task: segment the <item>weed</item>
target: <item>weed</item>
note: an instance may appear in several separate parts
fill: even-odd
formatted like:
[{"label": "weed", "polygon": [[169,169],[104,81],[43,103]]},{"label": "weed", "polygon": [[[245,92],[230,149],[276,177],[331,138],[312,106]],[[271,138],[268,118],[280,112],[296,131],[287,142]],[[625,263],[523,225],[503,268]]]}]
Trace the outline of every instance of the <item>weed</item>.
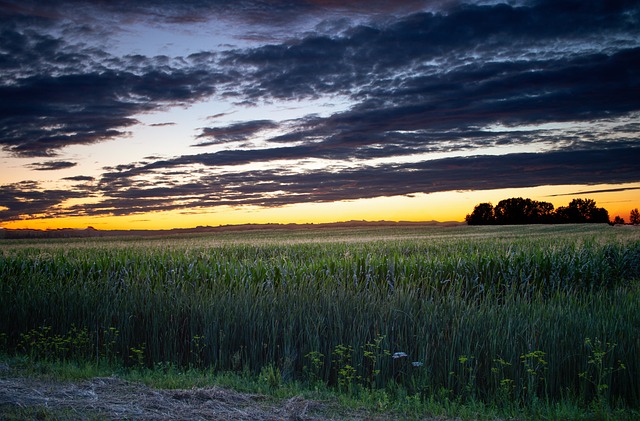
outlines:
[{"label": "weed", "polygon": [[580,378],[593,387],[595,395],[589,404],[597,413],[605,413],[609,411],[610,389],[611,391],[612,374],[618,371],[626,370],[626,367],[622,361],[618,360],[616,364],[612,365],[612,359],[616,344],[608,342],[604,343],[597,337],[592,340],[591,338],[586,338],[584,344],[588,352],[587,365],[586,369],[579,374]]},{"label": "weed", "polygon": [[542,393],[546,398],[545,387],[545,374],[548,363],[545,359],[546,353],[540,350],[534,350],[520,356],[521,363],[524,365],[526,378],[523,384],[523,392],[525,399],[533,405],[536,405],[539,398],[539,394]]},{"label": "weed", "polygon": [[193,367],[200,368],[204,367],[204,358],[205,350],[207,346],[204,335],[194,335],[191,342],[191,361],[193,361]]},{"label": "weed", "polygon": [[514,380],[508,376],[507,372],[512,366],[512,364],[500,357],[493,359],[493,365],[491,369],[493,385],[495,392],[494,403],[502,408],[508,408],[513,406],[513,396],[515,385]]},{"label": "weed", "polygon": [[380,360],[384,357],[389,357],[391,354],[389,350],[383,349],[382,344],[384,340],[384,336],[378,335],[373,341],[362,346],[365,366],[365,373],[364,378],[366,385],[369,389],[373,389],[381,383],[378,380],[381,372],[380,365]]},{"label": "weed", "polygon": [[267,385],[271,393],[281,386],[282,378],[281,372],[277,367],[272,364],[262,367],[259,377],[260,381]]},{"label": "weed", "polygon": [[352,364],[353,347],[340,344],[335,347],[333,354],[333,362],[336,372],[338,388],[343,391],[351,392],[356,379],[358,378],[356,370]]},{"label": "weed", "polygon": [[18,345],[21,350],[35,360],[56,361],[66,361],[72,359],[84,361],[90,358],[92,347],[92,341],[88,330],[84,328],[80,329],[73,325],[67,333],[63,334],[54,333],[51,326],[43,326],[29,331],[20,335],[20,341]]},{"label": "weed", "polygon": [[130,347],[130,359],[132,362],[134,367],[138,369],[142,369],[146,367],[145,360],[145,355],[146,345],[147,344],[143,343],[137,347]]},{"label": "weed", "polygon": [[305,355],[305,359],[308,361],[308,365],[304,366],[303,370],[310,385],[314,385],[320,382],[323,378],[322,373],[322,369],[324,365],[324,354],[317,351],[312,351]]}]

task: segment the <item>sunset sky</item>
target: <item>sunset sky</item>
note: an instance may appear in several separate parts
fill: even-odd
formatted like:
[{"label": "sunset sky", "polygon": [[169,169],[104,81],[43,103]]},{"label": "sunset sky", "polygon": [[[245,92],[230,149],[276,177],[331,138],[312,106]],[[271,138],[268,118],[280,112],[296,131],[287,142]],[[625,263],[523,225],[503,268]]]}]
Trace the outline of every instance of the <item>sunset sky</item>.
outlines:
[{"label": "sunset sky", "polygon": [[640,1],[537,0],[484,1],[426,0],[383,1],[373,0],[223,0],[165,1],[0,0],[0,228],[45,228],[150,229],[248,223],[327,222],[353,220],[462,221],[476,204],[521,196],[565,206],[574,198],[589,198],[628,221],[630,209],[640,207]]}]

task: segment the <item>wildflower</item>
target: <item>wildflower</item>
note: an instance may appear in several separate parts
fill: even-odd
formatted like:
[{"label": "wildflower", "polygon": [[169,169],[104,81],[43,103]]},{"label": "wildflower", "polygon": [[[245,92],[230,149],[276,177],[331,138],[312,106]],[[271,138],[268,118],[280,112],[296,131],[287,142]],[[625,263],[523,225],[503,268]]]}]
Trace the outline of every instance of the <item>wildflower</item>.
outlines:
[{"label": "wildflower", "polygon": [[395,352],[392,356],[393,359],[405,358],[409,356],[404,352]]},{"label": "wildflower", "polygon": [[413,363],[412,361],[412,366],[415,367],[420,367],[424,365],[424,363],[419,361],[414,361]]}]

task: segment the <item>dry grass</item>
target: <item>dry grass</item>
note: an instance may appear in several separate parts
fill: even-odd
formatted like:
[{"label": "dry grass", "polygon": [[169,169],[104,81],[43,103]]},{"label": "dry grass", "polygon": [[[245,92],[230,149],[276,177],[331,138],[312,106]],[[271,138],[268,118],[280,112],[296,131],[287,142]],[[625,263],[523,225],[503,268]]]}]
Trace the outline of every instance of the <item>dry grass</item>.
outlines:
[{"label": "dry grass", "polygon": [[[113,377],[104,377],[78,382],[65,382],[23,377],[0,378],[0,419],[21,419],[25,417],[36,419],[108,419],[112,420],[133,419],[141,421],[162,420],[251,420],[259,421],[280,420],[388,420],[394,417],[389,414],[369,414],[359,411],[342,408],[331,402],[321,402],[305,399],[299,396],[276,402],[263,395],[241,393],[217,387],[210,387],[175,390],[159,390]],[[445,420],[439,417],[431,420]]]}]

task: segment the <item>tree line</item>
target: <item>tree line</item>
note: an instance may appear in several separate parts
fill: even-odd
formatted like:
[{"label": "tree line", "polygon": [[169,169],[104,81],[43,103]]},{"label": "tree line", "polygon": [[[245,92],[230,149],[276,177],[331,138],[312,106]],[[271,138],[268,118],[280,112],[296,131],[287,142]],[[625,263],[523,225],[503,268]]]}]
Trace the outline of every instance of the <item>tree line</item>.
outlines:
[{"label": "tree line", "polygon": [[[574,199],[566,206],[562,206],[555,209],[553,204],[547,202],[539,201],[519,197],[502,200],[494,207],[491,203],[481,203],[476,205],[472,213],[467,215],[465,219],[468,225],[504,225],[527,224],[551,224],[574,223],[610,223],[608,210],[597,206],[595,201],[591,199]],[[637,210],[633,210],[631,216],[633,220],[634,212],[638,214]]]}]

